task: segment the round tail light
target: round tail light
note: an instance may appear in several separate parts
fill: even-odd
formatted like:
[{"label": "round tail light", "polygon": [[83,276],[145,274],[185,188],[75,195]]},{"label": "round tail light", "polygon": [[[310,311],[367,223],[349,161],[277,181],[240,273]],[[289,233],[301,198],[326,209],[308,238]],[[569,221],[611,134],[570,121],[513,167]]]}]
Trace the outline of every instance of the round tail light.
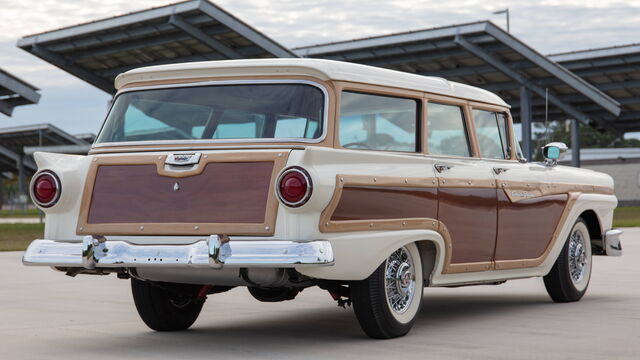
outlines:
[{"label": "round tail light", "polygon": [[59,199],[61,191],[60,183],[56,174],[50,171],[43,171],[36,174],[32,179],[30,188],[32,200],[39,206],[47,208],[53,206]]},{"label": "round tail light", "polygon": [[299,167],[290,167],[282,172],[278,178],[277,183],[277,194],[281,202],[290,207],[299,207],[305,204],[311,196],[312,188],[311,178],[305,170]]}]

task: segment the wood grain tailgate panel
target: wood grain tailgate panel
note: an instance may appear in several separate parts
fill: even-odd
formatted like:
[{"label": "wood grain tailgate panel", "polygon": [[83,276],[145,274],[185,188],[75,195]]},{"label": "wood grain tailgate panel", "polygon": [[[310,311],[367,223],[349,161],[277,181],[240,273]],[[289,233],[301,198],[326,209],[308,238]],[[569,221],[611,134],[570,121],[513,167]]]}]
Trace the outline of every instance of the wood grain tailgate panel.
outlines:
[{"label": "wood grain tailgate panel", "polygon": [[[182,178],[174,178],[158,175],[155,164],[121,165],[102,165],[98,168],[88,216],[87,224],[116,223],[264,223],[269,191],[274,162],[244,162],[208,163],[201,174]],[[174,186],[177,182],[180,190],[174,191]]]}]

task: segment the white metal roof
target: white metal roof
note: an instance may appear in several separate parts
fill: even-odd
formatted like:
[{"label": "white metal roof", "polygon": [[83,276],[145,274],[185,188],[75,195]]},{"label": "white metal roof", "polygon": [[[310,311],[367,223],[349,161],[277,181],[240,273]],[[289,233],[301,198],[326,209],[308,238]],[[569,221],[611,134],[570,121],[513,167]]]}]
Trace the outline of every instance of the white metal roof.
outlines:
[{"label": "white metal roof", "polygon": [[309,76],[325,80],[339,80],[409,89],[451,96],[504,106],[510,106],[498,96],[486,90],[464,84],[448,81],[442,78],[418,75],[376,67],[352,63],[319,59],[249,59],[245,60],[234,60],[194,62],[146,67],[131,70],[117,76],[114,83],[117,90],[126,85],[142,82],[161,80],[181,80],[208,77],[249,76],[272,75]]}]

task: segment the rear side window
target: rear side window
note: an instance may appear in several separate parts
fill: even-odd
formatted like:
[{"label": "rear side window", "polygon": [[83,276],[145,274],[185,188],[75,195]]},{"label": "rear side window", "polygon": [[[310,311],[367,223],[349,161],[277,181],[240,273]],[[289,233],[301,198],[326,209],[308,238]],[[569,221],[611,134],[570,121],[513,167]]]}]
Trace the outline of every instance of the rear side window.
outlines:
[{"label": "rear side window", "polygon": [[470,156],[468,137],[462,108],[460,106],[443,104],[428,102],[427,111],[428,149],[430,154],[441,155],[448,155],[468,157]]},{"label": "rear side window", "polygon": [[339,138],[341,146],[347,148],[358,149],[415,152],[419,151],[418,145],[418,124],[419,104],[418,100],[349,92],[343,92],[341,98],[339,126]]},{"label": "rear side window", "polygon": [[507,128],[507,119],[504,114],[481,110],[473,110],[473,114],[481,157],[492,159],[506,159],[510,158],[510,149],[508,145]]}]

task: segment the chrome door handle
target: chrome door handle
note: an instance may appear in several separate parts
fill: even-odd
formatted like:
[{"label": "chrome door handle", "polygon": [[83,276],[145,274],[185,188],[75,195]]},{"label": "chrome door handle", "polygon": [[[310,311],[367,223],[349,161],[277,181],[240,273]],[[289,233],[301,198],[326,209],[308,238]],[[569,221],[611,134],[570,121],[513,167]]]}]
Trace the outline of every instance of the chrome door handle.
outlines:
[{"label": "chrome door handle", "polygon": [[498,175],[509,170],[508,168],[494,167],[493,170],[496,175]]},{"label": "chrome door handle", "polygon": [[449,170],[454,166],[450,165],[436,164],[434,166],[435,170],[439,173],[441,173],[445,171]]}]

